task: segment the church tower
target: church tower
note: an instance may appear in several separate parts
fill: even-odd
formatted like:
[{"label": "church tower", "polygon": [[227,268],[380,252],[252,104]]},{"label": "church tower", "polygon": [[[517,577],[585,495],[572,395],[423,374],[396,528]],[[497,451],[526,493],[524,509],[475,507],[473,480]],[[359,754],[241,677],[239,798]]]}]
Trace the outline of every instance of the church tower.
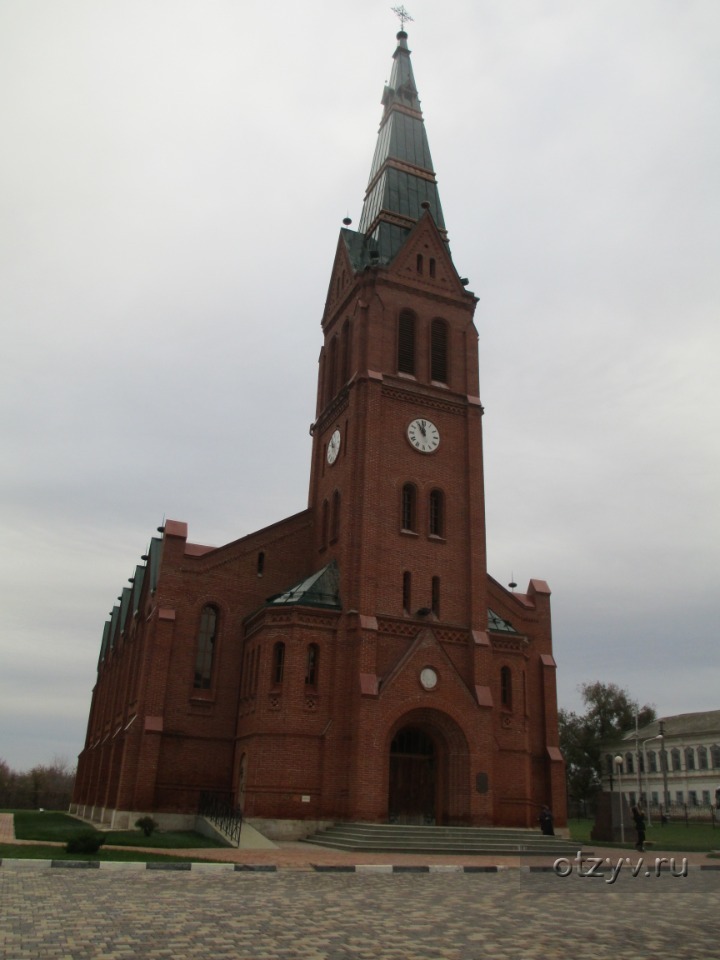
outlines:
[{"label": "church tower", "polygon": [[509,592],[487,574],[476,300],[453,264],[405,31],[399,31],[359,227],[340,230],[323,317],[307,509],[218,548],[190,542],[186,522],[165,521],[105,626],[85,748],[79,759],[74,805],[78,812],[123,826],[148,813],[168,824],[195,816],[201,796],[211,795],[242,809],[245,818],[273,837],[301,836],[337,820],[535,827],[540,806],[549,803],[560,826],[565,820],[564,766],[559,749],[549,587],[532,579],[525,593]]},{"label": "church tower", "polygon": [[399,32],[391,77],[382,97],[384,109],[358,232],[345,228],[340,233],[322,324],[324,336],[318,381],[317,418],[314,425],[310,506],[320,521],[316,532],[318,553],[337,561],[343,605],[363,614],[421,618],[482,630],[486,628],[484,513],[481,426],[476,329],[472,321],[477,299],[466,289],[453,264],[405,32]]}]

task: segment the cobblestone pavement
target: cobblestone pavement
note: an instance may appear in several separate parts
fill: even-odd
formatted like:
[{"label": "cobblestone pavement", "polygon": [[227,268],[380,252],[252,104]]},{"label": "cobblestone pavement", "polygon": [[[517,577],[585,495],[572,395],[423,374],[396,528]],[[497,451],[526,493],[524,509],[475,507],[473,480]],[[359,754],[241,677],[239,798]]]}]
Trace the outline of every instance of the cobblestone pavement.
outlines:
[{"label": "cobblestone pavement", "polygon": [[703,960],[720,956],[718,917],[720,905],[720,874],[689,866],[686,878],[663,871],[659,877],[622,873],[613,884],[605,878],[560,877],[551,872],[503,871],[491,874],[450,872],[408,873],[353,872],[325,873],[291,870],[268,873],[202,870],[189,872],[53,869],[8,866],[0,870],[0,959],[5,960],[195,960],[384,960],[473,960],[490,956],[494,960],[527,960],[574,957],[663,959],[678,956]]}]

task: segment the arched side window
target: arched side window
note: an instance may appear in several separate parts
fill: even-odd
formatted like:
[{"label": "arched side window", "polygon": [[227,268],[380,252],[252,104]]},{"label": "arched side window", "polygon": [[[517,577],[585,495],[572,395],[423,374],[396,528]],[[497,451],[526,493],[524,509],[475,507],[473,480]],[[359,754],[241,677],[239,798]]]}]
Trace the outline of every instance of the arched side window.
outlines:
[{"label": "arched side window", "polygon": [[403,608],[406,613],[411,612],[412,592],[412,574],[408,571],[404,571],[403,576],[402,590],[403,598]]},{"label": "arched side window", "polygon": [[335,490],[333,494],[330,527],[330,539],[332,543],[337,540],[339,536],[340,522],[340,516],[341,496],[339,491]]},{"label": "arched side window", "polygon": [[273,650],[272,671],[272,681],[273,685],[279,685],[283,682],[285,659],[285,642],[279,641],[275,643]]},{"label": "arched side window", "polygon": [[713,744],[710,749],[712,768],[720,768],[720,745],[716,744]]},{"label": "arched side window", "polygon": [[679,771],[682,769],[681,762],[681,756],[679,748],[673,748],[671,751],[671,765],[673,771]]},{"label": "arched side window", "polygon": [[440,618],[440,579],[437,575],[432,578],[431,597],[431,606],[432,612],[436,617]]},{"label": "arched side window", "polygon": [[437,318],[432,321],[431,328],[431,380],[443,383],[448,383],[448,329],[447,324],[444,320]]},{"label": "arched side window", "polygon": [[264,551],[259,551],[257,558],[257,576],[263,576],[265,565],[265,555]]},{"label": "arched side window", "polygon": [[434,489],[430,492],[429,503],[429,533],[431,536],[444,537],[444,495],[442,491],[438,489]]},{"label": "arched side window", "polygon": [[507,666],[502,666],[500,673],[501,701],[501,706],[509,710],[512,709],[512,676],[511,669]]},{"label": "arched side window", "polygon": [[346,319],[341,332],[341,364],[340,368],[341,376],[341,385],[346,384],[350,376],[350,321]]},{"label": "arched side window", "polygon": [[634,773],[634,758],[632,752],[628,751],[625,755],[625,772],[629,774]]},{"label": "arched side window", "polygon": [[436,278],[436,262],[435,258],[430,257],[429,260],[429,274],[431,278]]},{"label": "arched side window", "polygon": [[702,745],[697,748],[698,764],[698,769],[703,770],[708,770],[708,752],[705,746]]},{"label": "arched side window", "polygon": [[211,684],[217,621],[217,610],[212,605],[207,605],[202,609],[197,645],[193,688],[200,689],[209,689]]},{"label": "arched side window", "polygon": [[654,751],[649,751],[647,755],[648,759],[648,767],[650,773],[657,773],[658,771],[657,753]]},{"label": "arched side window", "polygon": [[334,397],[337,387],[338,363],[338,343],[337,336],[334,336],[329,345],[325,369],[326,377],[325,401],[328,402]]},{"label": "arched side window", "polygon": [[308,646],[307,653],[305,684],[309,686],[317,686],[318,681],[319,663],[319,648],[317,644],[313,643]]},{"label": "arched side window", "polygon": [[318,378],[318,392],[320,403],[321,409],[328,403],[327,388],[327,355],[324,348],[320,352]]},{"label": "arched side window", "polygon": [[322,504],[321,525],[321,548],[322,550],[326,549],[328,542],[329,516],[329,505],[327,499],[325,499]]},{"label": "arched side window", "polygon": [[415,375],[416,353],[416,316],[410,311],[406,310],[401,312],[398,324],[398,337],[397,366],[398,372]]},{"label": "arched side window", "polygon": [[402,489],[401,520],[402,529],[408,531],[416,532],[416,521],[417,491],[415,485],[411,483],[406,483]]},{"label": "arched side window", "polygon": [[614,771],[614,762],[612,754],[606,754],[605,757],[606,769],[606,773],[612,776]]},{"label": "arched side window", "polygon": [[416,261],[416,269],[418,274],[423,275],[423,254],[417,254]]},{"label": "arched side window", "polygon": [[685,748],[685,752],[686,770],[695,770],[695,755],[694,748],[690,747]]}]

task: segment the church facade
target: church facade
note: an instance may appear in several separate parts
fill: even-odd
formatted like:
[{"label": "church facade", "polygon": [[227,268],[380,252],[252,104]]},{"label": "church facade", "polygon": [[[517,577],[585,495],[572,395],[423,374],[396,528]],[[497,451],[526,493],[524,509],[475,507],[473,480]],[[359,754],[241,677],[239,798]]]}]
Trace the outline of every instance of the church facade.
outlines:
[{"label": "church facade", "polygon": [[540,806],[550,804],[560,825],[565,819],[565,769],[559,749],[549,587],[533,579],[524,593],[508,591],[487,574],[476,299],[453,265],[405,32],[400,31],[383,99],[383,114],[360,224],[340,230],[324,313],[307,510],[216,549],[192,543],[185,523],[169,519],[159,531],[105,626],[84,748],[79,759],[73,811],[121,827],[148,813],[170,824],[195,815],[202,793],[224,796],[267,832],[303,835],[319,824],[341,820],[482,825],[536,826]]}]

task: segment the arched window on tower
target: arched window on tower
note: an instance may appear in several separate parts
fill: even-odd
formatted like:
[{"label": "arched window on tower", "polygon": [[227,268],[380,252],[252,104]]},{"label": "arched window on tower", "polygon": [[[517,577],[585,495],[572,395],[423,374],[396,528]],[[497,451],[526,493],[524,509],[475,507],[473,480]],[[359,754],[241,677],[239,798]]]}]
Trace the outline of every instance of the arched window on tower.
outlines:
[{"label": "arched window on tower", "polygon": [[408,571],[404,571],[403,576],[402,590],[403,598],[403,609],[406,613],[410,613],[411,609],[412,595],[412,574]]},{"label": "arched window on tower", "polygon": [[437,318],[432,321],[431,328],[431,380],[447,384],[448,378],[448,330],[446,322],[441,319]]},{"label": "arched window on tower", "polygon": [[285,642],[279,641],[274,644],[273,652],[272,671],[272,683],[276,686],[282,684],[284,674],[285,652]]},{"label": "arched window on tower", "polygon": [[339,538],[341,496],[339,491],[335,489],[332,499],[332,506],[330,528],[330,542],[334,542]]},{"label": "arched window on tower", "polygon": [[217,620],[217,610],[212,605],[207,605],[202,609],[197,645],[194,680],[194,689],[209,689],[211,685]]},{"label": "arched window on tower", "polygon": [[417,254],[416,263],[416,268],[419,275],[423,275],[423,254]]},{"label": "arched window on tower", "polygon": [[317,644],[313,643],[308,646],[307,653],[305,684],[309,686],[317,686],[318,681],[319,663],[319,648]]},{"label": "arched window on tower", "polygon": [[440,618],[440,579],[437,575],[432,578],[431,599],[431,606],[432,612],[436,617]]},{"label": "arched window on tower", "polygon": [[429,532],[430,536],[443,537],[444,533],[444,496],[442,491],[438,489],[434,489],[430,492],[429,505]]},{"label": "arched window on tower", "polygon": [[501,706],[508,710],[512,710],[512,675],[509,666],[502,666],[500,673],[501,701]]},{"label": "arched window on tower", "polygon": [[401,523],[402,530],[416,532],[416,509],[417,493],[415,485],[411,483],[406,483],[402,489]]},{"label": "arched window on tower", "polygon": [[329,516],[329,507],[328,500],[325,499],[322,504],[321,527],[321,548],[322,550],[326,549],[328,542]]},{"label": "arched window on tower", "polygon": [[346,319],[341,332],[341,349],[340,376],[340,382],[341,386],[347,383],[350,376],[350,321]]},{"label": "arched window on tower", "polygon": [[326,383],[325,400],[327,404],[335,395],[337,388],[338,364],[338,345],[337,336],[334,336],[330,342],[328,349],[328,354],[326,364]]},{"label": "arched window on tower", "polygon": [[408,310],[403,310],[400,315],[398,323],[398,341],[397,364],[398,372],[415,375],[415,363],[416,319],[414,314]]}]

